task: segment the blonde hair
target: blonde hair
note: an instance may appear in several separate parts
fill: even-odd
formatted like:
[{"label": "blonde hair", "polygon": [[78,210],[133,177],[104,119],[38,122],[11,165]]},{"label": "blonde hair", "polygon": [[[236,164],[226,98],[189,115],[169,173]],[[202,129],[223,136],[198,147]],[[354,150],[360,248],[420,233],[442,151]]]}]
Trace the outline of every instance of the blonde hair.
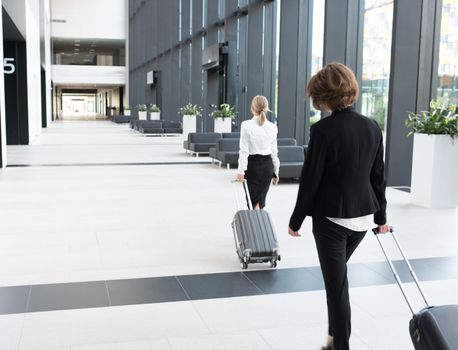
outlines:
[{"label": "blonde hair", "polygon": [[265,122],[267,118],[266,119],[266,114],[269,110],[269,103],[266,97],[261,95],[258,95],[253,98],[251,106],[251,111],[256,115],[260,115],[259,124],[261,127]]}]

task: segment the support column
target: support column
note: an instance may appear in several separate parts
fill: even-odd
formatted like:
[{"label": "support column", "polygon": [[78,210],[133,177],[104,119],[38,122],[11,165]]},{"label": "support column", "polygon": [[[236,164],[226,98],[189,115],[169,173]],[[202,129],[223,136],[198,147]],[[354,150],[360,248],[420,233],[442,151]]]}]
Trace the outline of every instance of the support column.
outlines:
[{"label": "support column", "polygon": [[[191,102],[203,107],[202,96],[202,39],[199,33],[202,28],[202,0],[192,0],[192,11],[193,15],[192,20],[192,27],[193,37],[191,51],[192,59],[191,72]],[[202,131],[202,116],[197,120],[196,131]]]},{"label": "support column", "polygon": [[[236,87],[237,81],[237,16],[232,16],[225,19],[225,36],[224,40],[228,42],[229,51],[228,56],[227,95],[227,102],[231,105],[236,105],[238,98],[238,91]],[[238,2],[237,0],[226,0],[226,7],[225,12],[228,17],[237,10]]]},{"label": "support column", "polygon": [[278,115],[279,137],[295,137],[298,143],[302,145],[305,141],[305,94],[307,70],[307,61],[306,57],[307,45],[307,30],[310,17],[309,10],[308,1],[302,0],[289,0],[281,2],[280,35],[279,80],[278,87]]},{"label": "support column", "polygon": [[[276,34],[277,22],[277,3],[273,1],[264,5],[264,35],[263,72],[263,85],[262,94],[268,98],[270,105],[270,107],[273,111],[274,105],[276,72],[276,40],[277,32]],[[268,114],[268,118],[272,120],[272,114]]]},{"label": "support column", "polygon": [[184,105],[191,101],[190,90],[191,67],[190,60],[190,43],[187,39],[189,38],[190,34],[190,1],[181,1],[181,45],[180,72],[180,106]]},{"label": "support column", "polygon": [[410,186],[411,176],[413,141],[413,137],[407,137],[408,129],[403,125],[409,111],[415,112],[428,109],[430,98],[435,95],[436,85],[432,86],[438,71],[437,49],[442,4],[440,0],[406,0],[394,2],[394,8],[390,81],[388,108],[386,152],[386,164],[387,184],[391,186]]},{"label": "support column", "polygon": [[[223,102],[219,98],[219,69],[212,69],[204,72],[204,76],[206,83],[204,86],[205,97],[204,116],[203,122],[204,126],[204,131],[210,132],[214,130],[214,119],[208,115],[214,110],[209,106],[213,104],[218,105]],[[207,30],[205,47],[207,47],[218,44],[218,28],[216,24],[218,21],[218,1],[207,0],[206,11],[206,26]]]},{"label": "support column", "polygon": [[248,12],[248,45],[247,70],[249,73],[247,76],[247,101],[246,120],[251,118],[250,108],[253,97],[263,93],[263,56],[262,52],[263,44],[263,3],[256,0],[250,0],[250,6]]},{"label": "support column", "polygon": [[354,72],[359,81],[361,81],[362,69],[362,39],[363,33],[362,29],[363,21],[363,12],[364,0],[326,0],[325,7],[324,49],[323,58],[323,64],[334,62],[339,62],[344,64],[351,68]]},{"label": "support column", "polygon": [[179,119],[178,111],[180,104],[180,77],[179,73],[180,69],[179,62],[179,47],[177,46],[179,41],[179,0],[168,0],[167,5],[169,8],[168,18],[169,22],[168,36],[168,48],[172,49],[169,55],[170,59],[171,89],[167,92],[167,90],[164,92],[170,94],[170,104],[166,108],[165,113],[161,114],[161,119],[178,121]]}]

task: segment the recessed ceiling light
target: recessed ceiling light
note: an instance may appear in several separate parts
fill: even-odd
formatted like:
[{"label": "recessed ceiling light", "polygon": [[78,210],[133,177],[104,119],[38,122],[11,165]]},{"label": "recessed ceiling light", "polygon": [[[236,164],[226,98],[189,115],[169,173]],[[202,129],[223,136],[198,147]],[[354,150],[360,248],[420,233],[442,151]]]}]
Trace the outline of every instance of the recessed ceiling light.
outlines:
[{"label": "recessed ceiling light", "polygon": [[73,40],[78,43],[81,41],[78,39]]},{"label": "recessed ceiling light", "polygon": [[74,51],[79,51],[79,49],[77,48],[75,48]]},{"label": "recessed ceiling light", "polygon": [[79,47],[81,45],[79,43],[75,43],[74,46]]}]

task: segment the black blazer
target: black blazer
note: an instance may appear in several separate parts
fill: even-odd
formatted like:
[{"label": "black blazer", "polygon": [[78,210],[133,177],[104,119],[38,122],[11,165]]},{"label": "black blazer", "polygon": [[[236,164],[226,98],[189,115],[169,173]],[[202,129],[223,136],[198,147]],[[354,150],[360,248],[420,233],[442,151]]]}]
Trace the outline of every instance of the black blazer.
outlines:
[{"label": "black blazer", "polygon": [[307,153],[302,172],[296,205],[290,220],[289,226],[295,231],[299,230],[306,216],[350,218],[368,215],[374,213],[374,223],[381,225],[386,223],[386,204],[385,191],[386,185],[384,173],[383,148],[383,142],[381,130],[375,121],[359,114],[350,107],[339,111],[335,111],[328,117],[321,120],[312,126],[310,130],[310,140]]}]

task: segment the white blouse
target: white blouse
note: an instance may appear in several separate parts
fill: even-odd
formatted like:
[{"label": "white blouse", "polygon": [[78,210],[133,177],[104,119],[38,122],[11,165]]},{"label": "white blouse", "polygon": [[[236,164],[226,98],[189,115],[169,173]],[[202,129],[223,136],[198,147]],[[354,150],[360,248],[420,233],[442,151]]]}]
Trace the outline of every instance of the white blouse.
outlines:
[{"label": "white blouse", "polygon": [[278,178],[279,172],[280,162],[278,157],[277,138],[278,129],[276,125],[266,119],[263,125],[259,125],[259,119],[255,115],[252,119],[244,121],[241,125],[240,146],[238,164],[238,173],[242,175],[247,168],[248,160],[248,156],[257,154],[262,155],[271,155],[275,174]]},{"label": "white blouse", "polygon": [[327,217],[327,219],[339,225],[351,230],[359,232],[371,230],[373,228],[377,226],[374,223],[374,216],[375,215],[371,214],[363,216],[354,218],[335,218]]}]

